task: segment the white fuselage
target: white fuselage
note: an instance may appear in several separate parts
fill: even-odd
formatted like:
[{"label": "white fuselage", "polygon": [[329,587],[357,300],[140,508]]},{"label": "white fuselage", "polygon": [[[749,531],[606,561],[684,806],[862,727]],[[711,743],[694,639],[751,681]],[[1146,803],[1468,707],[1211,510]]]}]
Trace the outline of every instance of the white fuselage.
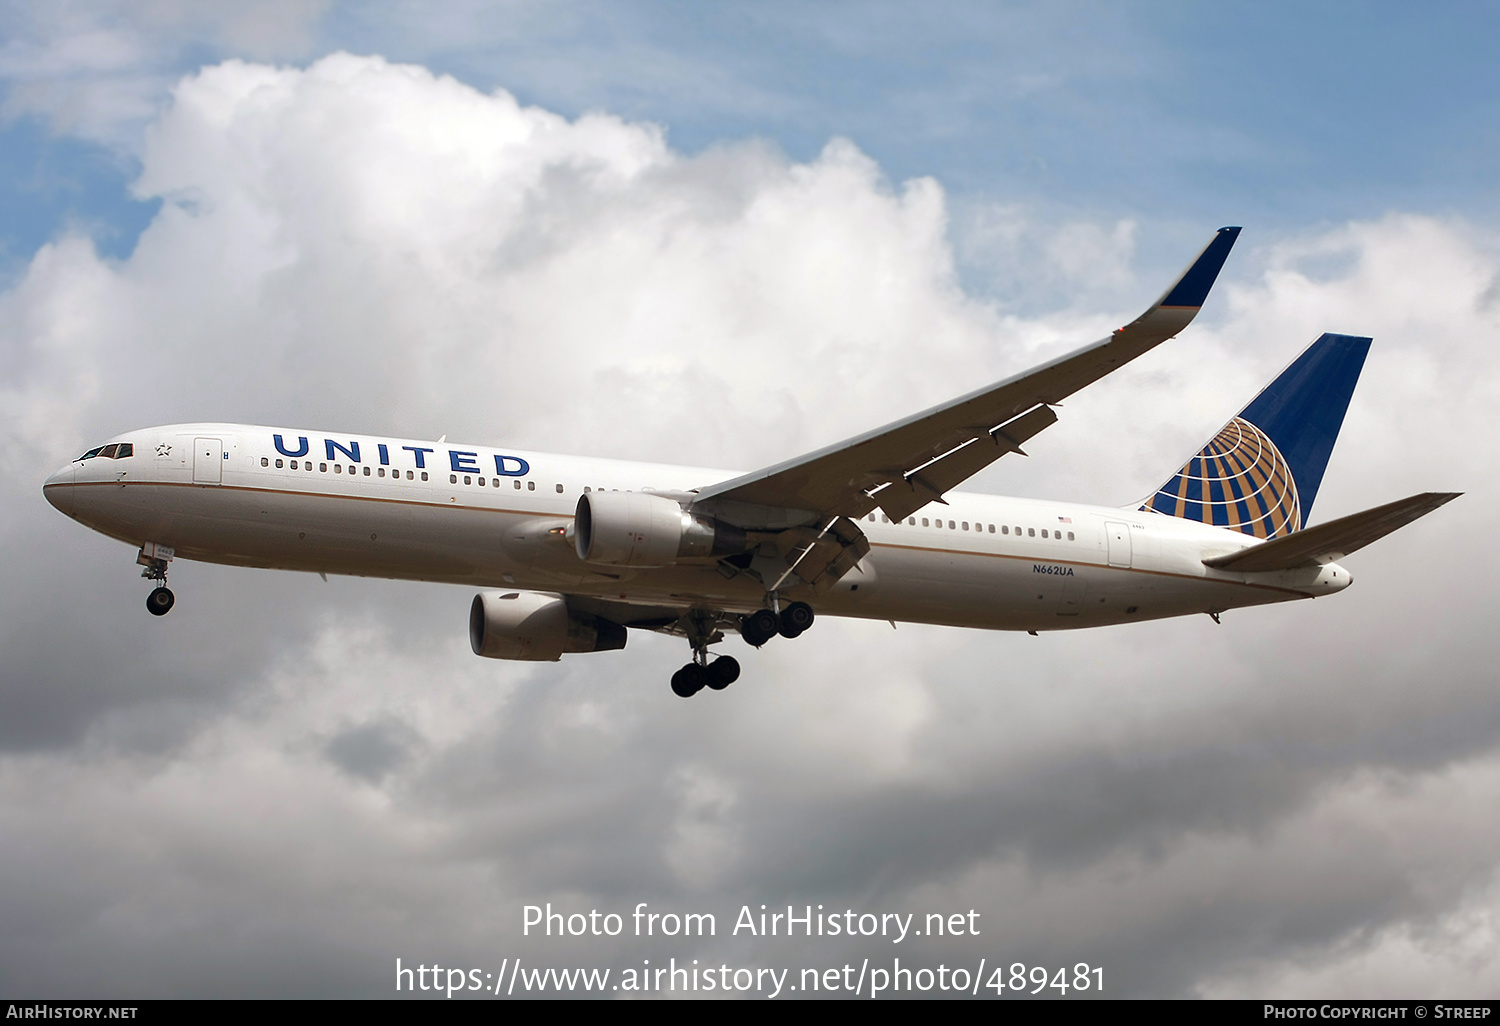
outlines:
[{"label": "white fuselage", "polygon": [[[47,479],[48,501],[85,525],[127,543],[169,545],[180,557],[235,565],[555,592],[647,606],[698,607],[745,614],[762,606],[766,585],[752,573],[735,573],[712,559],[656,569],[596,566],[582,562],[565,536],[580,495],[586,490],[686,492],[737,476],[736,472],[576,457],[477,446],[231,424],[192,424],[143,429],[110,440],[132,445],[133,456],[76,461]],[[1144,511],[954,492],[906,521],[892,524],[877,511],[858,522],[872,546],[860,564],[823,595],[807,598],[819,614],[997,629],[1036,630],[1079,628],[1312,597],[1340,590],[1351,582],[1347,571],[1336,564],[1251,575],[1213,570],[1201,561],[1256,543],[1244,534]]]}]

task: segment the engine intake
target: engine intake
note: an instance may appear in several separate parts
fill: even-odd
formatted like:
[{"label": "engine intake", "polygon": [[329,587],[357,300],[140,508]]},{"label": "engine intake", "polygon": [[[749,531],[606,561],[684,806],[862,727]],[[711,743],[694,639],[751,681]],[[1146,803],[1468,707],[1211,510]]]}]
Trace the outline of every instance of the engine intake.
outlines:
[{"label": "engine intake", "polygon": [[470,641],[475,654],[487,658],[536,661],[557,661],[563,653],[603,651],[625,648],[627,638],[627,628],[614,622],[571,611],[561,596],[530,592],[481,592],[474,597],[470,614]]},{"label": "engine intake", "polygon": [[666,567],[682,559],[722,556],[744,551],[747,543],[744,530],[709,517],[684,510],[676,500],[646,492],[586,492],[579,500],[571,532],[579,558],[590,563],[642,567]]}]

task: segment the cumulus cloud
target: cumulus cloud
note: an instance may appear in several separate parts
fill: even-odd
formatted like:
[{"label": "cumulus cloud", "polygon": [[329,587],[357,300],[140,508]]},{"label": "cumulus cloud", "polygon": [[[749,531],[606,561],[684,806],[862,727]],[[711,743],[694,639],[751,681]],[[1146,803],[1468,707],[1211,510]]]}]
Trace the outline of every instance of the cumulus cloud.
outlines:
[{"label": "cumulus cloud", "polygon": [[[751,140],[684,157],[658,127],[599,113],[571,119],[424,70],[341,53],[296,70],[231,60],[182,79],[144,137],[137,193],[164,203],[128,260],[102,260],[80,236],[45,246],[0,303],[3,540],[26,583],[0,599],[0,912],[6,989],[33,994],[386,994],[395,958],[473,965],[502,955],[623,966],[657,954],[815,966],[893,952],[874,943],[726,939],[739,904],[809,903],[883,911],[984,911],[982,939],[931,939],[911,959],[1103,964],[1112,994],[1237,994],[1331,986],[1366,991],[1375,968],[1418,948],[1440,984],[1493,992],[1494,965],[1473,953],[1494,922],[1494,772],[1500,704],[1490,685],[1493,558],[1482,544],[1493,499],[1484,429],[1496,398],[1496,254],[1462,223],[1408,215],[1259,243],[1247,232],[1201,325],[1067,403],[1059,424],[983,477],[980,488],[1122,504],[1158,483],[1321,330],[1378,336],[1314,515],[1319,520],[1430,487],[1473,493],[1349,561],[1358,584],[1335,599],[1198,620],[1039,638],[824,620],[803,640],[741,651],[746,677],[726,693],[680,702],[664,680],[686,654],[681,642],[638,635],[626,651],[531,667],[475,660],[463,634],[467,594],[447,588],[175,565],[178,609],[158,623],[143,613],[130,552],[59,517],[37,495],[41,477],[91,443],[130,426],[201,418],[285,423],[709,466],[754,467],[829,443],[1103,335],[1157,295],[1159,282],[1132,296],[1137,224],[1078,220],[1044,247],[1033,281],[1109,280],[1076,303],[1037,311],[963,289],[952,239],[1005,249],[1040,234],[1019,211],[957,227],[942,187],[930,178],[894,183],[858,147],[837,139],[805,163]],[[697,943],[520,940],[521,904],[627,911],[635,903],[720,914],[720,937]]]}]

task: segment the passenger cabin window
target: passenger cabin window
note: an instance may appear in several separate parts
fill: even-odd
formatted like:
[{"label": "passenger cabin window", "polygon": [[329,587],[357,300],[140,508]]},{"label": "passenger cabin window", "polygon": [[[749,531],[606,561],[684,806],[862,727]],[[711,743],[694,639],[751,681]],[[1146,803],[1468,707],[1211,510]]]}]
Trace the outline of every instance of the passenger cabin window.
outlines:
[{"label": "passenger cabin window", "polygon": [[929,526],[929,518],[922,518],[922,526],[926,527]]},{"label": "passenger cabin window", "polygon": [[319,463],[319,468],[320,472],[327,472],[327,463]]},{"label": "passenger cabin window", "polygon": [[1028,537],[1035,537],[1036,533],[1035,528],[1031,529],[1028,529]]},{"label": "passenger cabin window", "polygon": [[557,493],[562,494],[564,491],[564,487],[561,483],[555,484],[555,489]]},{"label": "passenger cabin window", "polygon": [[1070,531],[1067,534],[1067,540],[1071,541],[1075,540],[1074,532]]},{"label": "passenger cabin window", "polygon": [[[429,474],[425,471],[421,471],[421,480],[425,482],[429,480]],[[411,477],[411,472],[408,472],[408,477]]]},{"label": "passenger cabin window", "polygon": [[260,465],[263,467],[269,467],[269,459],[263,456],[260,460]]},{"label": "passenger cabin window", "polygon": [[527,481],[527,488],[530,492],[535,490],[535,481]]}]

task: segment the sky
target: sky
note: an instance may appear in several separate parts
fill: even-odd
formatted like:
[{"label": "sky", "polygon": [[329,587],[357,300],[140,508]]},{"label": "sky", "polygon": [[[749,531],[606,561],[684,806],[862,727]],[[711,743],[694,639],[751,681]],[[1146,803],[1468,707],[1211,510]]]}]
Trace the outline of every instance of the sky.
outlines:
[{"label": "sky", "polygon": [[[1487,5],[480,3],[155,3],[0,4],[0,534],[18,574],[0,604],[0,988],[5,997],[393,997],[401,965],[642,968],[645,960],[793,970],[861,965],[1102,967],[1105,997],[1492,997],[1500,987],[1500,724],[1488,444],[1500,406],[1497,79],[1488,49],[1498,15]],[[1425,490],[1467,494],[1347,560],[1355,586],[1314,602],[1041,637],[823,619],[796,642],[724,643],[746,669],[730,690],[682,702],[665,685],[687,653],[681,640],[634,633],[627,650],[532,665],[475,659],[466,642],[466,589],[174,563],[172,615],[148,617],[133,552],[56,514],[40,482],[91,444],[137,426],[198,420],[268,423],[747,470],[838,441],[1094,340],[1143,309],[1222,224],[1245,229],[1201,316],[1185,334],[1066,402],[1057,425],[971,483],[974,490],[1124,506],[1148,493],[1322,331],[1369,334],[1375,341],[1311,518],[1314,523]],[[976,912],[979,934],[907,939],[733,935],[738,910],[762,906],[923,915]],[[525,907],[715,914],[713,938],[523,935]]]}]

